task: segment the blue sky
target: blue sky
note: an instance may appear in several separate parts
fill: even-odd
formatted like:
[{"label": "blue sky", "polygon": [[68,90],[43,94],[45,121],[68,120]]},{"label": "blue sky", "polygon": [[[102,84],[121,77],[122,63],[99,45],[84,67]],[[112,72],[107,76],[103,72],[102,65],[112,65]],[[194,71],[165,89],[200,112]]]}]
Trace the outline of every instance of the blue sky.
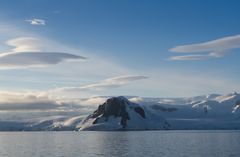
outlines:
[{"label": "blue sky", "polygon": [[5,55],[0,56],[0,87],[3,92],[33,92],[44,93],[69,97],[85,97],[99,95],[133,95],[159,97],[191,96],[212,93],[224,93],[239,91],[240,85],[239,63],[240,53],[240,43],[239,30],[240,26],[239,15],[240,2],[232,0],[227,1],[215,0],[208,1],[186,0],[179,1],[167,0],[163,1],[145,0],[94,0],[74,0],[70,1],[64,0],[43,0],[39,1],[33,0],[2,0],[0,4],[0,53]]}]

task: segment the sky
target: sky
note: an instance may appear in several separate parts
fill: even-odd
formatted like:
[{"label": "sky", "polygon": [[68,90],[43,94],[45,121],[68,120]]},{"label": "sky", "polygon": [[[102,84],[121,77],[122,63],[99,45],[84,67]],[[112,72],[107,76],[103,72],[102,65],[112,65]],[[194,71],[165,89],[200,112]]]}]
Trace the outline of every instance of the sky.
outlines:
[{"label": "sky", "polygon": [[80,98],[97,96],[130,95],[146,97],[184,97],[214,93],[224,94],[240,90],[240,75],[239,71],[240,45],[240,14],[239,10],[240,2],[236,0],[204,0],[200,1],[194,0],[114,0],[40,0],[0,0],[0,91],[2,100],[10,101],[10,98],[23,95],[30,99],[32,95],[39,97],[43,96],[59,98]]}]

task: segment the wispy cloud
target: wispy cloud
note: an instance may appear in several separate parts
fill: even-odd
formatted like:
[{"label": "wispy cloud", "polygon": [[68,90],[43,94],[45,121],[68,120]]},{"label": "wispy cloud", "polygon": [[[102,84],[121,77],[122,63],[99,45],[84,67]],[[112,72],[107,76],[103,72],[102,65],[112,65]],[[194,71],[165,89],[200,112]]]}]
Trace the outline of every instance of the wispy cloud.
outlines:
[{"label": "wispy cloud", "polygon": [[201,43],[185,45],[177,46],[173,48],[172,47],[169,51],[173,52],[184,53],[199,53],[196,55],[186,55],[174,56],[169,59],[172,60],[204,60],[212,58],[217,58],[222,57],[227,53],[234,49],[240,48],[240,35],[233,35],[235,36],[230,36],[221,38],[214,40]]},{"label": "wispy cloud", "polygon": [[25,21],[28,22],[32,25],[42,25],[42,26],[46,25],[46,21],[42,19],[39,19],[35,18],[33,19],[29,19]]},{"label": "wispy cloud", "polygon": [[178,56],[173,56],[168,59],[173,60],[180,60],[178,61],[185,60],[205,60],[211,58],[211,56],[207,55],[180,55]]},{"label": "wispy cloud", "polygon": [[78,55],[60,52],[48,52],[42,51],[43,44],[40,39],[31,37],[20,37],[22,38],[18,38],[12,39],[7,41],[6,44],[13,47],[14,48],[8,51],[10,52],[5,52],[0,54],[0,69],[18,68],[35,67],[40,67],[48,65],[57,64],[63,61],[70,60],[84,59],[86,58]]},{"label": "wispy cloud", "polygon": [[146,76],[132,75],[130,76],[120,76],[106,79],[102,81],[95,83],[85,85],[77,87],[64,87],[56,89],[54,90],[59,91],[74,91],[79,90],[77,91],[94,90],[103,90],[111,88],[115,88],[123,86],[128,84],[134,81],[145,79],[147,79],[147,77]]}]

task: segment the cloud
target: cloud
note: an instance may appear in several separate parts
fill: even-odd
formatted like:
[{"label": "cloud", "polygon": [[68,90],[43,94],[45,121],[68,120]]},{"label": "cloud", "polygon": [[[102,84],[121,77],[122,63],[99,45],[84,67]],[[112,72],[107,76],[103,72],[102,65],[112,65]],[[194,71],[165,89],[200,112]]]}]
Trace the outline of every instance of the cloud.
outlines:
[{"label": "cloud", "polygon": [[52,100],[46,96],[37,95],[33,94],[24,93],[10,92],[0,92],[0,110],[45,110],[54,109],[59,107],[59,105],[56,101]]},{"label": "cloud", "polygon": [[180,60],[178,61],[185,60],[205,60],[211,58],[211,56],[207,55],[183,55],[181,56],[174,56],[169,58],[169,60]]},{"label": "cloud", "polygon": [[[92,97],[88,98],[68,99],[57,99],[41,93],[39,92],[24,92],[0,91],[0,111],[39,111],[39,115],[43,114],[55,112],[60,115],[60,112],[69,113],[69,114],[73,113],[77,113],[77,115],[82,114],[86,114],[91,112],[96,109],[98,105],[103,103],[107,98],[108,97]],[[28,115],[26,116],[30,116],[32,115]]]},{"label": "cloud", "polygon": [[[6,71],[0,70],[1,75],[0,79],[2,89],[19,90],[23,90],[27,89],[32,90],[42,89],[49,90],[64,87],[78,87],[82,85],[86,85],[91,80],[97,80],[98,83],[99,78],[106,78],[109,76],[118,76],[124,74],[134,74],[139,72],[135,69],[131,69],[126,65],[120,64],[113,59],[99,55],[95,50],[87,49],[81,50],[78,45],[70,46],[60,42],[41,35],[36,32],[32,32],[28,29],[24,29],[17,24],[6,23],[8,19],[0,21],[0,31],[1,35],[0,42],[5,42],[4,48],[0,47],[0,53],[11,52],[13,57],[17,53],[27,52],[37,54],[37,53],[58,52],[70,53],[82,56],[87,56],[88,60],[80,63],[78,58],[75,62],[64,62],[70,59],[63,59],[61,63],[56,66],[50,66],[47,68],[37,68],[24,71],[24,75],[16,73],[13,71]],[[87,97],[94,96],[103,94],[112,95],[118,95],[131,93],[128,88],[132,89],[135,84],[130,85],[132,86],[127,86],[126,89],[120,89],[116,91],[111,90],[103,91],[90,90],[84,89],[81,93],[79,90],[75,92],[59,92],[53,96],[66,98]],[[36,67],[36,64],[24,65],[14,65],[10,68],[17,68]],[[1,68],[8,69],[11,67],[2,64]],[[46,63],[41,60],[41,66],[51,65]],[[13,87],[13,83],[19,85]],[[7,73],[14,73],[14,76],[10,74]],[[5,37],[1,37],[3,33]],[[128,90],[125,92],[120,90]]]},{"label": "cloud", "polygon": [[[214,40],[201,43],[177,46],[168,50],[172,52],[185,53],[199,53],[196,55],[188,55],[174,56],[169,59],[172,60],[204,60],[212,58],[217,58],[222,57],[227,53],[234,49],[240,48],[240,35],[233,35],[235,36],[230,36],[221,38]],[[201,54],[203,53],[208,53],[206,54]]]},{"label": "cloud", "polygon": [[34,37],[20,37],[12,39],[6,41],[6,45],[13,47],[14,48],[10,50],[13,52],[20,52],[37,51],[42,51],[40,50],[44,47],[44,43],[39,39]]},{"label": "cloud", "polygon": [[58,52],[19,52],[15,53],[11,53],[0,55],[0,68],[6,69],[4,68],[14,68],[33,67],[41,67],[43,66],[57,64],[64,61],[68,60],[81,59],[86,59],[83,57],[71,54]]},{"label": "cloud", "polygon": [[23,37],[19,38],[15,38],[7,41],[6,44],[9,46],[13,47],[9,52],[5,52],[0,54],[0,69],[20,68],[33,67],[41,67],[49,65],[57,64],[61,62],[71,60],[85,59],[87,58],[81,56],[68,53],[58,52],[49,52],[41,51],[44,49],[44,45],[45,43],[40,40],[40,39],[32,37]]},{"label": "cloud", "polygon": [[56,91],[77,91],[94,90],[103,90],[111,88],[115,88],[123,86],[128,84],[134,81],[145,79],[147,79],[147,77],[145,76],[140,76],[138,75],[134,76],[129,75],[131,76],[122,76],[110,78],[104,80],[96,83],[85,85],[78,87],[64,87],[56,89]]},{"label": "cloud", "polygon": [[97,83],[86,85],[81,87],[81,89],[96,90],[103,90],[103,89],[119,87],[127,84],[133,81],[135,81],[144,79],[148,78],[145,76],[120,76],[118,77],[110,78]]},{"label": "cloud", "polygon": [[35,19],[30,19],[25,21],[28,22],[32,25],[42,25],[42,26],[46,25],[46,21],[42,19],[38,19],[34,18]]}]

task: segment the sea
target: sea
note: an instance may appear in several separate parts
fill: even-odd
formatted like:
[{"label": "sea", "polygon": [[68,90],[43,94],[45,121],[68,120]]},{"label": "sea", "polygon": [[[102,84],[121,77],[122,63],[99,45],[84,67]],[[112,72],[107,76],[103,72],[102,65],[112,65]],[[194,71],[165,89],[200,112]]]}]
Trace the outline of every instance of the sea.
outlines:
[{"label": "sea", "polygon": [[65,131],[53,132],[0,132],[0,157],[240,157],[240,131],[219,130],[209,131],[186,131],[182,130],[182,131],[116,131],[111,132],[97,131],[63,132]]}]

